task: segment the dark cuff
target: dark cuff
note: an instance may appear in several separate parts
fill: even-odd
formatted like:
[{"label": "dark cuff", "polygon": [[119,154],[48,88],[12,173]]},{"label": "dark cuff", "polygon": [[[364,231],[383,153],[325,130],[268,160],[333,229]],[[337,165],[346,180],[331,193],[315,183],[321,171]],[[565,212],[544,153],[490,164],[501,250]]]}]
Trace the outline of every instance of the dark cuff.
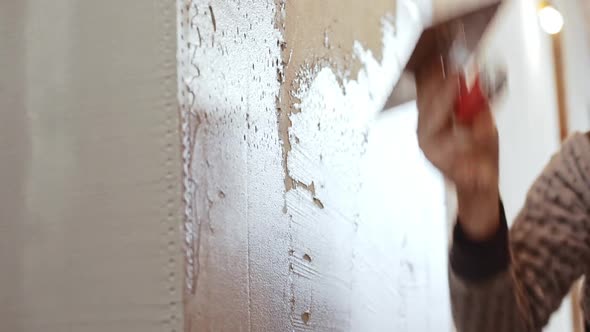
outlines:
[{"label": "dark cuff", "polygon": [[510,262],[509,246],[508,239],[508,229],[503,204],[500,202],[499,206],[500,210],[500,227],[493,237],[484,241],[474,241],[468,238],[464,232],[459,222],[456,223],[453,236],[453,242],[450,254],[450,264],[453,271],[460,277],[469,281],[482,281],[492,277],[497,274],[506,270]]}]

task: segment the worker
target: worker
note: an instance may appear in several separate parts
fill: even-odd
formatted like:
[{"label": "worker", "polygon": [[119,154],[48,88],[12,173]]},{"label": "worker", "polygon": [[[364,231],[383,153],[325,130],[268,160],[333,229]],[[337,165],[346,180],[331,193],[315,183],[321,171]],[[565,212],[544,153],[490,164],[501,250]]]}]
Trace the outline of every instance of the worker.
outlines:
[{"label": "worker", "polygon": [[[459,332],[524,332],[541,331],[577,279],[584,275],[590,268],[590,135],[574,133],[554,156],[530,189],[524,206],[509,231],[499,192],[498,136],[492,115],[484,104],[471,123],[464,125],[455,123],[453,111],[458,92],[457,76],[444,71],[440,61],[434,60],[416,73],[417,91],[417,103],[419,114],[417,134],[420,146],[428,160],[456,185],[458,204],[458,215],[453,234],[453,242],[450,252],[449,278],[453,318]],[[587,332],[590,320],[590,292],[584,292],[582,303]]]}]

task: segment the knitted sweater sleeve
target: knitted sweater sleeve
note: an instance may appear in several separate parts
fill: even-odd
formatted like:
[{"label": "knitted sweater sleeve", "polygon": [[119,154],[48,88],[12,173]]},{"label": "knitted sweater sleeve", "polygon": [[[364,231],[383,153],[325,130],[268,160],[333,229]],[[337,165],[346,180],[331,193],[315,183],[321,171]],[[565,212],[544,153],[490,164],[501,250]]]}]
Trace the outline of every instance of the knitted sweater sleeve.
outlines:
[{"label": "knitted sweater sleeve", "polygon": [[453,317],[459,332],[540,331],[547,323],[551,314],[557,309],[574,281],[587,271],[590,260],[590,140],[584,134],[576,134],[566,141],[559,153],[555,155],[529,191],[525,204],[509,232],[501,203],[500,210],[502,226],[494,237],[485,242],[473,242],[466,237],[458,223],[455,227],[453,244],[451,249],[449,276]]}]

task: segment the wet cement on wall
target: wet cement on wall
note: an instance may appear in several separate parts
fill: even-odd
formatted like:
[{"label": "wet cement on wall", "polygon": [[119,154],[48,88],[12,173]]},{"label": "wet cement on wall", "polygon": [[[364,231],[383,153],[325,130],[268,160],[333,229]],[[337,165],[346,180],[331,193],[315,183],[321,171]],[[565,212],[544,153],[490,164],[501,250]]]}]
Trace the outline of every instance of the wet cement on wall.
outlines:
[{"label": "wet cement on wall", "polygon": [[[185,331],[324,331],[329,330],[348,331],[383,330],[410,331],[415,327],[436,326],[420,324],[422,299],[429,299],[429,273],[440,273],[440,266],[433,270],[417,247],[407,245],[407,229],[397,223],[398,234],[392,239],[389,233],[377,235],[383,221],[368,202],[374,192],[363,190],[366,170],[363,165],[370,138],[370,128],[411,50],[408,44],[419,34],[419,19],[410,14],[412,0],[399,7],[392,1],[375,1],[370,5],[356,1],[229,1],[179,0],[179,80],[184,151],[185,219]],[[398,35],[395,24],[401,20],[413,28]],[[441,241],[432,243],[444,252],[446,235],[441,233]]]}]

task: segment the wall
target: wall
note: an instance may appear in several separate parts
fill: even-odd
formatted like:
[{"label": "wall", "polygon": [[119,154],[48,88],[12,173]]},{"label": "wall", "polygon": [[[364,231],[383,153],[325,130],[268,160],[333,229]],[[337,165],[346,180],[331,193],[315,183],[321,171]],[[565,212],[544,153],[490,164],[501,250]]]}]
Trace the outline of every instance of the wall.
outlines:
[{"label": "wall", "polygon": [[[266,330],[441,331],[450,327],[446,289],[446,237],[442,179],[424,161],[414,140],[415,110],[412,104],[379,116],[379,107],[398,73],[422,24],[434,18],[423,1],[375,1],[369,6],[359,1],[178,1],[177,13],[172,3],[142,1],[81,3],[65,0],[48,3],[32,0],[0,3],[0,38],[9,45],[0,49],[0,184],[0,261],[4,264],[0,285],[0,321],[10,331],[180,331],[182,325],[179,284],[184,279],[185,330],[200,331]],[[509,60],[511,74],[510,95],[497,112],[502,148],[502,193],[511,218],[522,204],[526,190],[558,145],[548,40],[537,28],[533,1],[513,1],[498,34],[490,39],[492,53]],[[182,118],[183,170],[179,166],[177,136],[173,23],[178,13],[179,96]],[[567,67],[572,86],[568,101],[575,111],[586,106],[581,65]],[[180,171],[184,172],[184,278],[179,277],[178,244]],[[567,304],[548,331],[568,331],[570,324]],[[572,129],[585,129],[585,111],[571,115]],[[582,38],[566,26],[565,44],[575,45]],[[584,54],[567,51],[571,63],[584,63]]]},{"label": "wall", "polygon": [[[444,211],[439,189],[424,193],[424,188],[442,188],[441,179],[419,158],[413,133],[415,111],[410,103],[389,114],[377,116],[379,105],[409,52],[420,26],[445,15],[448,5],[432,11],[426,1],[375,2],[370,6],[354,1],[300,1],[296,2],[192,1],[179,1],[181,70],[179,81],[183,116],[185,175],[186,323],[189,330],[330,330],[371,330],[428,331],[449,325],[445,270]],[[524,203],[526,191],[559,145],[550,39],[538,28],[535,0],[508,2],[485,46],[489,59],[507,64],[510,76],[508,98],[496,105],[501,149],[501,191],[510,221]],[[578,130],[587,128],[584,40],[573,1],[562,8],[566,16],[565,36],[571,127]],[[571,306],[568,298],[546,331],[571,331]],[[437,313],[423,316],[426,303],[440,303]],[[433,229],[427,240],[417,226]],[[429,206],[420,213],[413,201]],[[408,181],[419,178],[425,183]]]},{"label": "wall", "polygon": [[[416,1],[373,1],[370,5],[356,1],[179,1],[179,79],[184,145],[186,282],[185,287],[185,328],[190,331],[274,331],[301,330],[382,331],[440,331],[451,327],[446,287],[446,212],[444,206],[442,179],[424,162],[415,140],[415,112],[411,108],[396,115],[377,116],[424,22]],[[421,178],[417,184],[409,178]],[[414,206],[417,199],[424,205]]]},{"label": "wall", "polygon": [[[357,282],[358,310],[356,331],[450,331],[452,324],[449,309],[449,298],[447,276],[447,211],[444,181],[438,172],[427,162],[418,146],[416,137],[417,113],[415,103],[409,103],[383,113],[370,126],[366,153],[361,164],[361,180],[363,184],[360,194],[362,223],[360,223],[355,243],[356,256],[365,258],[358,260],[354,275]],[[373,269],[367,268],[382,265],[387,274],[375,274]],[[396,296],[383,296],[384,289],[391,289],[395,292]],[[372,302],[376,299],[382,300],[370,306],[365,306],[365,302]]]},{"label": "wall", "polygon": [[[185,330],[202,331],[270,330],[441,331],[450,327],[446,286],[446,230],[442,179],[423,159],[414,140],[415,110],[412,103],[379,116],[379,107],[400,70],[422,25],[436,16],[423,1],[375,1],[369,6],[359,1],[179,1],[176,13],[172,3],[143,1],[86,3],[64,0],[48,3],[30,0],[0,4],[0,38],[9,45],[0,49],[0,160],[0,220],[0,260],[4,264],[0,285],[0,319],[10,331],[157,331],[182,329],[179,281],[184,279]],[[502,192],[510,219],[514,217],[531,182],[558,145],[548,40],[538,29],[532,0],[511,2],[504,22],[490,41],[491,53],[507,59],[511,73],[510,94],[498,111],[502,150]],[[587,101],[583,86],[586,51],[574,52],[571,45],[583,46],[584,35],[566,25],[565,36],[568,74],[572,129],[586,129]],[[178,243],[180,175],[177,140],[173,23],[178,13],[179,97],[182,117],[184,200],[184,278],[179,277]],[[569,303],[552,321],[548,331],[569,330]],[[563,7],[571,22],[581,22],[572,3]]]},{"label": "wall", "polygon": [[176,15],[173,1],[43,1],[29,0],[0,2],[0,159],[0,320],[3,331],[180,331],[182,322],[180,278],[180,167],[176,98],[175,27]]}]

